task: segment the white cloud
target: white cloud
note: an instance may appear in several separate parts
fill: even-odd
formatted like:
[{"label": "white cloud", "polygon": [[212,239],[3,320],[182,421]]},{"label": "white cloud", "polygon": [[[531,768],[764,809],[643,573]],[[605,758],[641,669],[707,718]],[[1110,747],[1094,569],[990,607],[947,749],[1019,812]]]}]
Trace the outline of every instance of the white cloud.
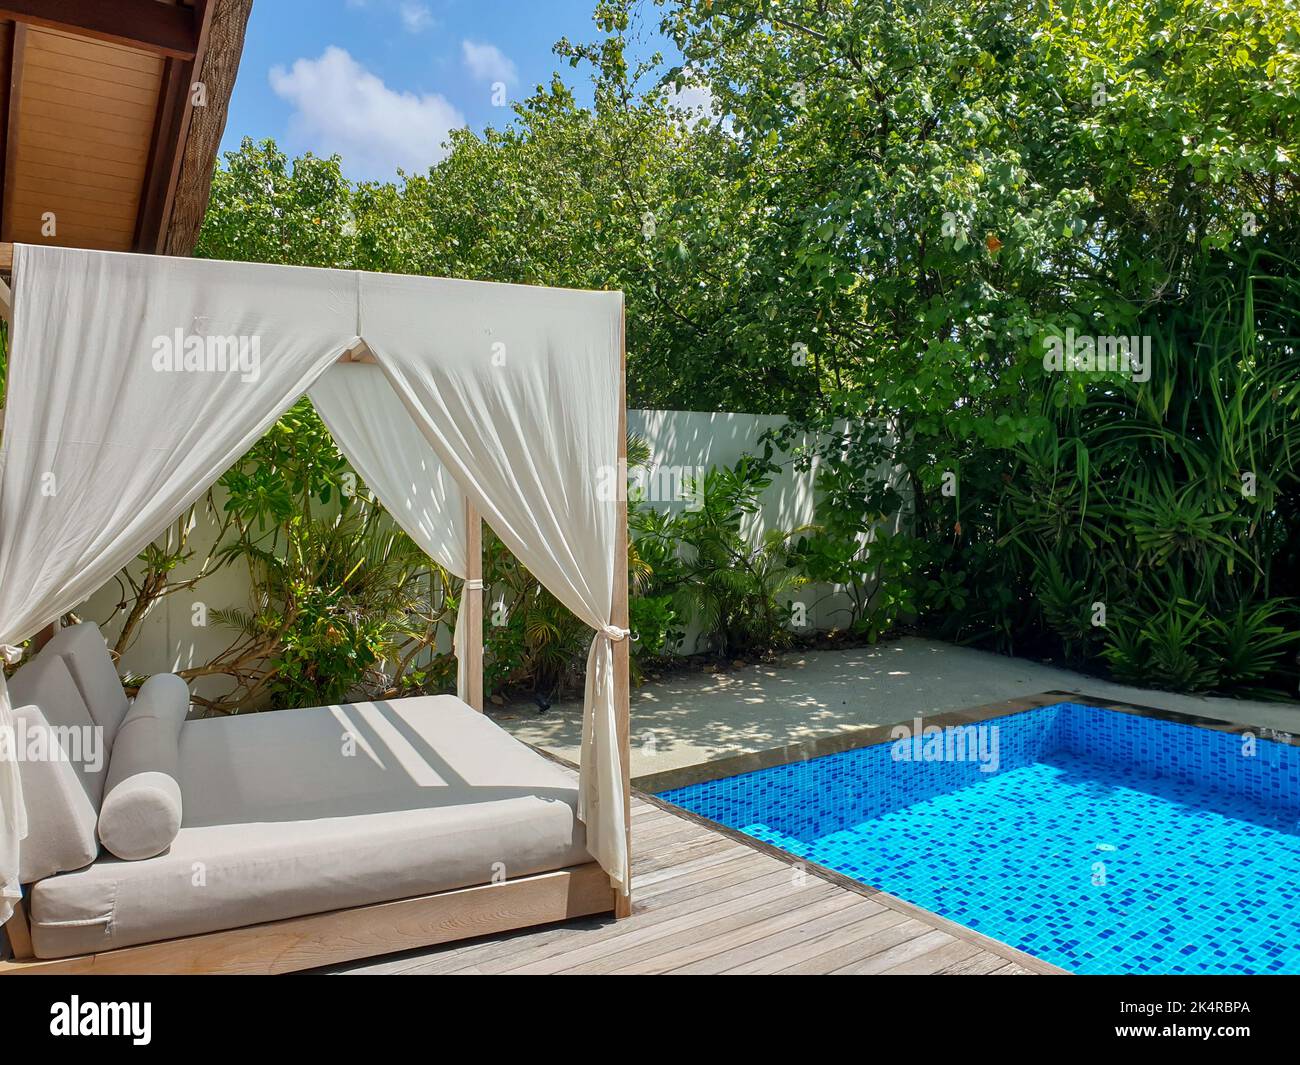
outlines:
[{"label": "white cloud", "polygon": [[399,12],[404,28],[409,32],[418,33],[428,29],[435,23],[432,13],[427,5],[407,0],[400,4]]},{"label": "white cloud", "polygon": [[277,65],[270,70],[270,84],[277,95],[295,105],[290,124],[290,138],[321,155],[339,154],[349,175],[360,178],[392,178],[398,166],[410,172],[420,172],[447,155],[443,143],[451,130],[465,125],[464,116],[440,94],[418,95],[389,88],[382,80],[359,64],[346,50],[330,45],[318,59],[299,58],[289,70]]},{"label": "white cloud", "polygon": [[714,111],[714,98],[711,88],[692,71],[687,70],[687,80],[680,89],[670,85],[665,88],[666,103],[687,112],[686,121],[691,124],[702,119],[712,120],[715,116]]},{"label": "white cloud", "polygon": [[474,78],[480,81],[511,84],[517,81],[517,71],[514,63],[495,46],[489,43],[479,43],[468,40],[462,40],[462,51],[464,64]]}]

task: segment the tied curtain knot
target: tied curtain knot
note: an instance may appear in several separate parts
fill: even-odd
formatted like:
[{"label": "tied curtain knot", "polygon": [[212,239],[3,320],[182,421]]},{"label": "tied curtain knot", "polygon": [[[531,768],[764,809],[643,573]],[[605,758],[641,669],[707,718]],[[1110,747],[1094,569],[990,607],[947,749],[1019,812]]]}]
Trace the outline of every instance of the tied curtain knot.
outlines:
[{"label": "tied curtain knot", "polygon": [[627,639],[630,634],[630,630],[617,627],[611,624],[607,624],[601,627],[600,632],[612,642],[618,642]]}]

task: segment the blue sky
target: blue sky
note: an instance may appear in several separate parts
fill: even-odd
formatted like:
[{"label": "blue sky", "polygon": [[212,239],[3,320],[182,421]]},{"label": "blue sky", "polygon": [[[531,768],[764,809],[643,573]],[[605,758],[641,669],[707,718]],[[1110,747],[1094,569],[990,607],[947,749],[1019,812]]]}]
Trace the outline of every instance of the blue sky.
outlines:
[{"label": "blue sky", "polygon": [[[589,41],[599,37],[591,18],[592,0],[315,0],[255,0],[222,147],[223,151],[236,148],[242,137],[273,138],[289,153],[341,154],[347,174],[356,179],[391,179],[399,166],[420,171],[442,156],[438,145],[449,129],[465,125],[477,130],[509,121],[509,107],[494,106],[494,99],[519,100],[558,69],[585,99],[586,70],[573,70],[550,51],[555,40]],[[640,16],[642,51],[672,50],[657,34],[659,10],[647,1]]]}]

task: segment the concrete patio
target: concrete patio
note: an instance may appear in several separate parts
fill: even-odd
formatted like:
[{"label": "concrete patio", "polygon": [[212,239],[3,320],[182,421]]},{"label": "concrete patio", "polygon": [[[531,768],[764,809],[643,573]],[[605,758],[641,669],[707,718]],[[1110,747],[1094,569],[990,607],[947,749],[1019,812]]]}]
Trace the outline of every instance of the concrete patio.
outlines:
[{"label": "concrete patio", "polygon": [[[632,776],[636,778],[743,753],[760,751],[848,731],[1055,690],[1074,692],[1293,733],[1300,732],[1300,703],[1189,696],[1120,685],[1036,662],[907,636],[872,647],[787,654],[774,664],[748,666],[721,674],[691,673],[652,681],[633,691],[631,706]],[[494,719],[519,738],[576,763],[581,731],[581,701],[557,703],[543,715],[528,703],[491,710]]]}]

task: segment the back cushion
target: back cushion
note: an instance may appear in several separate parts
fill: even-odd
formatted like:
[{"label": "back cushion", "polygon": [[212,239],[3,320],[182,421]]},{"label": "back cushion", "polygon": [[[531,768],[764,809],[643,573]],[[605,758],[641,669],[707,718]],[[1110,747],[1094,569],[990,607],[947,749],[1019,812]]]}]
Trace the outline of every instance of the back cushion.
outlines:
[{"label": "back cushion", "polygon": [[98,627],[92,623],[83,623],[62,630],[44,647],[42,656],[58,655],[63,658],[93,719],[104,731],[106,749],[111,749],[117,732],[127,712],[128,701],[105,641]]},{"label": "back cushion", "polygon": [[57,873],[82,868],[97,857],[96,823],[106,775],[107,748],[103,731],[96,726],[62,657],[42,652],[16,672],[8,684],[15,717],[15,743],[28,818],[28,835],[20,845],[20,882],[29,883]]}]

